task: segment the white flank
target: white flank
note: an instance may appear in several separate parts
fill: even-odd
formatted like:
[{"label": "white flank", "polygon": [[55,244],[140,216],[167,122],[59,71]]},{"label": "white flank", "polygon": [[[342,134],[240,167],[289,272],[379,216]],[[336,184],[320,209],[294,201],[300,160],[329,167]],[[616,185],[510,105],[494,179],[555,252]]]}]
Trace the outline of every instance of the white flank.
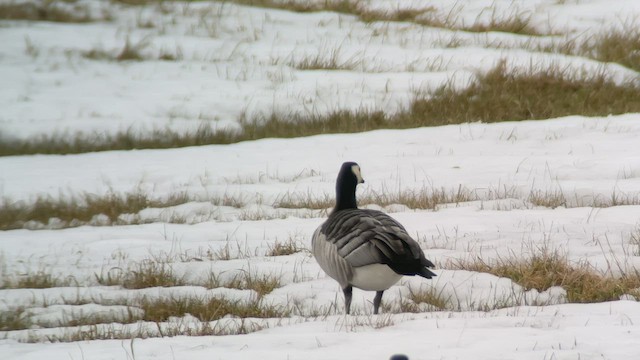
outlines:
[{"label": "white flank", "polygon": [[354,275],[351,282],[354,286],[364,290],[375,291],[385,290],[397,283],[402,276],[394,272],[389,266],[382,264],[373,264],[354,269]]}]

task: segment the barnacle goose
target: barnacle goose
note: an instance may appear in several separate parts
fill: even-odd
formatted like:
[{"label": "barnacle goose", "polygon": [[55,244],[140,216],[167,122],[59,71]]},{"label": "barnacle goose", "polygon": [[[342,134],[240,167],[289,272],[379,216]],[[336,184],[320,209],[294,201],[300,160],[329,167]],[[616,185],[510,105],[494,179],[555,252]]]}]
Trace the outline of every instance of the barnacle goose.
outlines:
[{"label": "barnacle goose", "polygon": [[358,163],[353,162],[344,162],[336,180],[336,205],[326,221],[317,228],[312,237],[312,251],[321,268],[331,277],[339,283],[344,292],[346,315],[350,312],[353,286],[367,291],[376,291],[374,302],[374,314],[378,314],[383,292],[395,284],[403,275],[418,275],[428,279],[436,275],[428,269],[434,267],[433,263],[427,259],[416,241],[412,239],[401,224],[381,211],[357,208],[355,192],[357,184],[364,183]]}]

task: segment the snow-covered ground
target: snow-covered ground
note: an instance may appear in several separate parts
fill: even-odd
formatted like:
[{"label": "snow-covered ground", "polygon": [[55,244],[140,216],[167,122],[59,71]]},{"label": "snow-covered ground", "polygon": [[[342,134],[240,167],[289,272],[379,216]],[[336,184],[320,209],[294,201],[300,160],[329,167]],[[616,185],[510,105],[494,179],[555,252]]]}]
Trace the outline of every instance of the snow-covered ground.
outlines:
[{"label": "snow-covered ground", "polygon": [[[530,24],[541,33],[559,35],[534,37],[494,32],[472,33],[425,27],[409,23],[362,23],[354,16],[326,12],[305,14],[236,6],[226,3],[193,2],[189,4],[168,2],[164,5],[120,9],[100,1],[89,1],[97,14],[103,7],[110,9],[114,22],[93,22],[78,25],[41,22],[30,23],[6,22],[0,34],[2,66],[0,75],[5,85],[0,89],[2,135],[22,138],[55,132],[139,130],[169,127],[178,131],[194,130],[203,122],[214,126],[233,127],[241,115],[272,111],[309,113],[338,109],[377,108],[389,111],[408,103],[416,90],[434,88],[451,79],[465,83],[475,71],[487,69],[504,58],[513,66],[549,63],[590,69],[605,66],[621,77],[633,75],[617,65],[604,65],[587,59],[537,53],[521,49],[525,43],[546,44],[568,38],[584,37],[631,22],[640,11],[640,3],[633,0],[611,2],[607,1],[515,1],[475,0],[462,3],[458,1],[407,2],[406,7],[425,8],[434,7],[441,18],[447,17],[466,25],[517,16],[530,19]],[[121,63],[87,58],[81,55],[92,50],[105,51],[115,57],[128,40],[133,44],[150,43],[141,51],[150,61]],[[316,58],[327,60],[335,58],[339,64],[352,64],[357,71],[297,71],[288,64]],[[370,8],[401,8],[395,1],[367,1]],[[181,61],[154,61],[162,54],[178,57]],[[514,49],[488,48],[487,44],[500,45]]]},{"label": "snow-covered ground", "polygon": [[[371,315],[372,292],[354,291],[355,316],[343,316],[342,295],[336,282],[326,277],[307,250],[284,256],[266,256],[277,242],[291,241],[309,250],[311,233],[323,220],[326,210],[278,208],[277,201],[287,196],[320,198],[333,192],[335,177],[342,161],[358,161],[366,181],[357,194],[440,188],[453,191],[461,186],[477,194],[480,200],[441,206],[436,210],[412,210],[396,203],[385,208],[418,239],[428,257],[442,267],[450,261],[480,257],[487,261],[514,255],[525,258],[544,246],[614,276],[640,268],[640,244],[632,238],[640,233],[640,205],[591,208],[594,200],[640,198],[640,113],[598,118],[570,117],[550,120],[461,125],[257,141],[177,149],[121,151],[80,154],[0,157],[0,197],[28,202],[42,195],[100,194],[138,190],[160,198],[183,192],[199,200],[167,209],[146,209],[137,215],[153,223],[128,226],[86,226],[62,229],[0,231],[0,272],[4,281],[40,271],[73,281],[67,286],[47,289],[0,289],[0,311],[6,314],[20,310],[34,324],[30,329],[0,332],[2,359],[184,359],[262,358],[267,359],[386,359],[396,352],[418,359],[640,359],[640,305],[630,294],[619,301],[594,304],[568,304],[565,291],[557,286],[541,293],[486,273],[440,269],[434,281],[406,278],[384,294],[385,310],[396,310],[414,289],[430,289],[455,303],[447,310]],[[604,67],[622,81],[638,74],[615,64],[604,64],[584,58],[532,52],[519,45],[529,42],[553,42],[565,36],[590,36],[640,15],[638,1],[475,1],[410,1],[411,8],[435,7],[443,15],[455,10],[461,23],[481,21],[493,13],[526,15],[540,32],[560,35],[533,37],[500,33],[469,33],[402,23],[362,23],[354,16],[325,12],[307,14],[206,2],[129,7],[98,1],[82,1],[98,13],[109,8],[114,20],[77,24],[0,21],[0,136],[25,139],[53,133],[140,131],[168,127],[182,132],[206,124],[223,127],[236,126],[243,113],[295,112],[312,113],[341,109],[376,108],[390,112],[409,103],[416,90],[433,89],[452,79],[463,85],[475,74],[506,58],[511,66],[554,63],[587,70]],[[88,328],[57,325],[93,315],[124,319],[142,310],[121,305],[121,299],[221,296],[239,302],[255,300],[256,291],[191,285],[133,290],[98,284],[98,277],[121,271],[151,258],[168,262],[175,273],[191,284],[200,284],[212,273],[227,279],[244,273],[279,277],[281,286],[262,298],[263,303],[295,308],[290,317],[246,320],[264,329],[244,335],[204,336],[54,343],[49,340]],[[151,43],[142,51],[150,59],[136,63],[86,59],[81,53],[98,48],[117,55],[128,37],[133,44],[145,38]],[[353,71],[302,71],[288,65],[305,57],[334,56],[357,65]],[[562,193],[570,207],[539,208],[528,201],[530,192]],[[97,325],[105,329],[145,329],[154,336],[164,324],[138,322],[125,325],[114,323]],[[240,199],[239,206],[214,206],[210,200],[226,196]],[[371,8],[398,8],[396,1],[366,1]],[[187,328],[197,321],[188,316],[171,321]],[[157,61],[162,52],[176,55],[177,61]],[[227,326],[238,319],[224,318],[215,323]],[[228,260],[211,256],[228,250]],[[497,42],[512,49],[486,47]],[[170,223],[177,214],[185,223]]]}]

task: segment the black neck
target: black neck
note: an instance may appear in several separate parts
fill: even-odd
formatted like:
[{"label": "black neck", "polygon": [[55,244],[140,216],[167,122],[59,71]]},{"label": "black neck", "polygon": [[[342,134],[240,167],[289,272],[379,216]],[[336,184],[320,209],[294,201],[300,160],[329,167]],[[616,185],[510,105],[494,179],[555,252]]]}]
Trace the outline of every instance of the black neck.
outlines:
[{"label": "black neck", "polygon": [[337,211],[347,209],[357,209],[356,196],[356,187],[357,183],[353,181],[349,181],[348,179],[338,179],[336,186],[336,204],[333,211]]}]

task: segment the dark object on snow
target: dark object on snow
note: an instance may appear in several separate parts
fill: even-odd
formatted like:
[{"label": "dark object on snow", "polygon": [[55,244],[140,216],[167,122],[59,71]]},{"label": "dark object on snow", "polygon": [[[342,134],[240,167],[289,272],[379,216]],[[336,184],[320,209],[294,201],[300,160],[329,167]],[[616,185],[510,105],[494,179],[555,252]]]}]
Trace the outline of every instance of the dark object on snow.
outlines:
[{"label": "dark object on snow", "polygon": [[390,360],[409,360],[409,358],[405,355],[401,354],[397,354],[392,356],[391,356]]}]

